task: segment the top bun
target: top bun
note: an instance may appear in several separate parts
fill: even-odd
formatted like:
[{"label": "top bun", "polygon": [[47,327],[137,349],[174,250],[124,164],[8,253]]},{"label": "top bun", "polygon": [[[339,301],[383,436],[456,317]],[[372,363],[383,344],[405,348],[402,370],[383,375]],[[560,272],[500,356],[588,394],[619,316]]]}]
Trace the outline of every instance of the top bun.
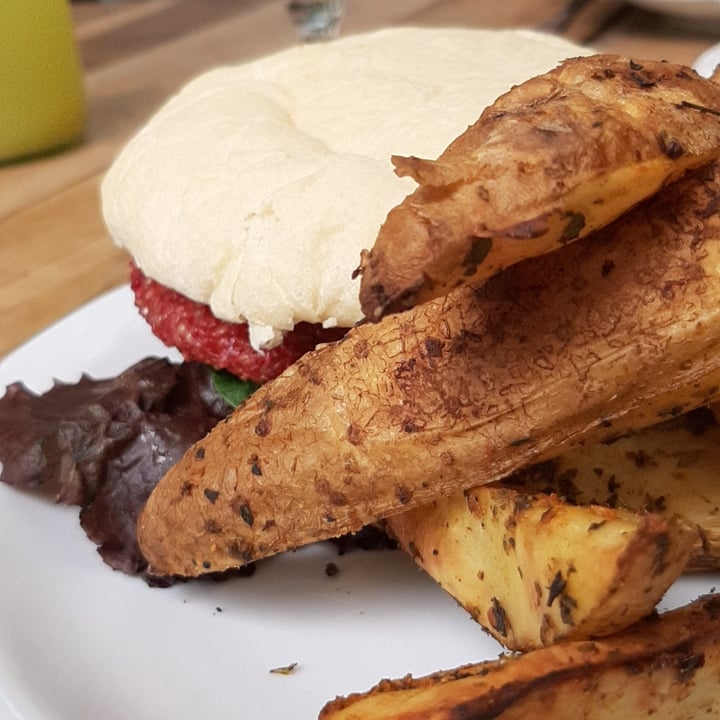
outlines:
[{"label": "top bun", "polygon": [[497,97],[513,85],[548,70],[567,57],[589,52],[556,37],[525,31],[399,28],[352,36],[324,44],[301,45],[242,65],[216,69],[195,79],[169,101],[123,149],[102,182],[103,216],[115,242],[128,250],[145,274],[197,301],[209,304],[217,318],[249,324],[251,342],[256,349],[272,347],[298,321],[350,327],[361,318],[357,281],[350,279],[363,249],[371,247],[388,211],[415,188],[412,180],[395,176],[389,157],[394,154],[434,158]]}]

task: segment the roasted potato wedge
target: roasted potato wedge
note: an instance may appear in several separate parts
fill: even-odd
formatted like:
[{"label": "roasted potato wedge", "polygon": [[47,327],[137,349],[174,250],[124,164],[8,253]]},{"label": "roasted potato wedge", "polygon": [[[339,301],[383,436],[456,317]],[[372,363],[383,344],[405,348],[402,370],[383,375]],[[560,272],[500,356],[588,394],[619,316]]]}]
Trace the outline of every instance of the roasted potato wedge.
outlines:
[{"label": "roasted potato wedge", "polygon": [[607,507],[659,513],[667,517],[679,515],[697,528],[697,538],[688,566],[689,570],[720,569],[720,428],[709,409],[704,408],[688,414],[619,438],[610,443],[583,443],[556,458],[522,469],[502,483],[525,493],[547,492],[553,493],[574,504],[598,503]]},{"label": "roasted potato wedge", "polygon": [[396,680],[384,680],[371,690],[331,701],[320,711],[319,720],[456,720],[460,718],[503,720],[525,720],[536,717],[551,717],[555,720],[633,720],[650,717],[654,720],[694,720],[717,717],[720,709],[720,597],[708,596],[680,609],[650,618],[619,634],[595,641],[570,641],[523,654],[463,667],[416,679],[409,676]]},{"label": "roasted potato wedge", "polygon": [[573,506],[547,494],[533,494],[497,486],[482,486],[446,497],[386,520],[388,528],[404,550],[507,649],[524,651],[567,639],[591,638],[615,633],[648,615],[686,566],[698,533],[693,527],[676,517],[664,518],[655,514],[639,514],[597,506]]},{"label": "roasted potato wedge", "polygon": [[309,542],[336,536],[458,490],[501,479],[525,465],[554,456],[585,440],[599,440],[711,402],[720,390],[720,218],[716,212],[720,172],[714,167],[681,180],[592,239],[516,265],[479,287],[465,287],[443,299],[353,329],[343,340],[308,354],[277,379],[261,388],[238,410],[186,453],[155,488],[139,520],[139,542],[155,574],[195,575],[226,569]]},{"label": "roasted potato wedge", "polygon": [[605,54],[571,59],[550,72],[518,85],[502,96],[434,161],[405,156],[393,158],[397,174],[417,180],[419,188],[389,213],[373,248],[361,257],[361,306],[368,320],[443,295],[460,284],[481,280],[524,258],[545,253],[593,232],[686,171],[717,157],[720,150],[720,87],[685,67],[663,62],[641,62]]},{"label": "roasted potato wedge", "polygon": [[509,649],[525,650],[558,641],[616,633],[649,613],[675,578],[685,570],[718,569],[720,560],[720,428],[710,408],[700,409],[605,443],[582,443],[556,458],[523,468],[503,481],[457,493],[385,520],[388,531],[411,556],[488,631]]}]

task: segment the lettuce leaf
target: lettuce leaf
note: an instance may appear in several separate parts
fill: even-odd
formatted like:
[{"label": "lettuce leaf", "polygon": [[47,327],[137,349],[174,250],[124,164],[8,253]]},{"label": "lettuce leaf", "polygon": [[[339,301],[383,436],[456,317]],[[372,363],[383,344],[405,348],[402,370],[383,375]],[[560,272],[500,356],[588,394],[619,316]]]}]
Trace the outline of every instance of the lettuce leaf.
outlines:
[{"label": "lettuce leaf", "polygon": [[242,404],[261,385],[249,380],[242,380],[228,372],[223,370],[212,370],[212,384],[215,390],[221,398],[231,406],[235,408]]}]

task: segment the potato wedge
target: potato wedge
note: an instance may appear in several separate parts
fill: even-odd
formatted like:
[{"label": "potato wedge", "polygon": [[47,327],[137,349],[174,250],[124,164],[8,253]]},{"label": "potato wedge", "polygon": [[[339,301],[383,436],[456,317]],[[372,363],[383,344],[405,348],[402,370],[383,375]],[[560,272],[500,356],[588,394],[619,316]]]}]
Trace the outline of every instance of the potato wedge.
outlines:
[{"label": "potato wedge", "polygon": [[720,428],[710,411],[706,408],[620,438],[610,443],[583,443],[569,450],[561,456],[521,470],[503,481],[504,485],[524,493],[548,492],[556,494],[574,504],[598,503],[607,507],[659,513],[667,517],[679,515],[697,528],[697,538],[687,570],[720,569]]},{"label": "potato wedge", "polygon": [[599,440],[711,402],[720,392],[720,222],[716,210],[720,171],[715,167],[679,181],[587,243],[575,243],[553,253],[518,264],[479,287],[465,287],[448,297],[352,330],[343,340],[308,354],[281,376],[256,392],[242,407],[189,450],[153,491],[139,521],[140,548],[156,574],[194,575],[226,569],[306,543],[335,536],[458,490],[501,479],[527,464],[549,458],[586,439]]},{"label": "potato wedge", "polygon": [[588,234],[606,224],[686,171],[717,157],[720,150],[720,87],[685,67],[663,62],[641,62],[606,54],[570,59],[550,72],[515,87],[486,109],[475,124],[449,145],[437,160],[394,157],[396,173],[417,180],[419,188],[389,213],[373,248],[361,258],[361,307],[370,320],[447,293],[460,284],[481,280],[524,258],[545,253]]},{"label": "potato wedge", "polygon": [[498,486],[479,486],[387,519],[387,527],[403,549],[491,634],[508,649],[524,651],[566,639],[581,639],[613,634],[648,615],[685,568],[698,533],[681,519],[593,506],[573,506],[550,495],[529,493]]},{"label": "potato wedge", "polygon": [[319,720],[456,720],[461,717],[482,720],[525,720],[536,717],[550,717],[556,720],[635,720],[649,716],[655,720],[694,720],[717,717],[720,710],[720,596],[706,596],[683,608],[650,618],[619,634],[595,641],[570,641],[527,653],[459,668],[416,679],[409,676],[396,680],[385,680],[369,691],[330,701],[319,713]]},{"label": "potato wedge", "polygon": [[720,565],[720,428],[710,408],[700,409],[606,443],[583,443],[550,460],[523,468],[500,483],[476,487],[386,519],[387,529],[410,555],[489,632],[511,650],[526,650],[560,640],[606,635],[621,630],[649,613],[675,578],[684,570],[717,569]]}]

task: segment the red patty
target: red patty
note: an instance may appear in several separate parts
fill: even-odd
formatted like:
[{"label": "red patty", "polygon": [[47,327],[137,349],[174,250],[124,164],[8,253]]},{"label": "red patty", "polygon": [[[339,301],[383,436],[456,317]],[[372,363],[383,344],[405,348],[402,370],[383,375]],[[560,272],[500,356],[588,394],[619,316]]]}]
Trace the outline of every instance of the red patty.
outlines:
[{"label": "red patty", "polygon": [[167,345],[178,349],[185,359],[202,362],[218,369],[226,370],[239,377],[262,383],[274,378],[300,357],[319,343],[337,340],[345,334],[345,328],[324,329],[320,324],[301,323],[285,335],[281,345],[261,353],[254,350],[249,342],[247,325],[223,321],[216,318],[207,305],[193,301],[145,276],[139,269],[132,266],[131,287],[135,295],[135,303],[141,314],[150,325],[154,334]]}]

